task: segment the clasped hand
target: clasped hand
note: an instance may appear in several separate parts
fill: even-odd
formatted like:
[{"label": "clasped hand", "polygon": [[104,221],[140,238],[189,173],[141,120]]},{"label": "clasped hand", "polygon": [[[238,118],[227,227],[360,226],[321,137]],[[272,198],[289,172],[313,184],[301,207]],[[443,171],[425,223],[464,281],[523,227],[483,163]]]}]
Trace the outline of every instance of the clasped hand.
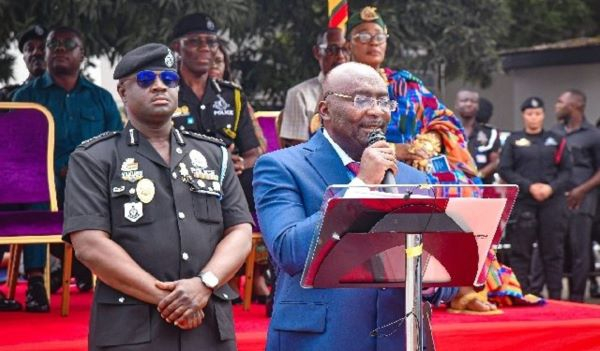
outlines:
[{"label": "clasped hand", "polygon": [[539,202],[542,202],[549,198],[553,193],[553,190],[551,186],[547,184],[543,183],[535,183],[530,185],[529,190],[530,193],[535,200]]},{"label": "clasped hand", "polygon": [[204,317],[203,309],[207,304],[212,291],[204,286],[198,277],[188,278],[170,282],[156,282],[156,287],[170,293],[159,302],[157,309],[163,319],[168,323],[172,323],[176,326],[182,329],[187,330],[195,328],[202,324]]}]

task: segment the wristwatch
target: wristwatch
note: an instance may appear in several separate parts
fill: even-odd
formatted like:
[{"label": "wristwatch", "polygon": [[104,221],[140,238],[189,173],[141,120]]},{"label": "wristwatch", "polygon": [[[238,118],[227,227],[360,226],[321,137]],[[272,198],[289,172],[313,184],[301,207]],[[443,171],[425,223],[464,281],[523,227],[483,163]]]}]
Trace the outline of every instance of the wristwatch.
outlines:
[{"label": "wristwatch", "polygon": [[201,272],[198,276],[204,285],[208,288],[212,290],[213,290],[218,286],[219,282],[219,280],[217,276],[213,273],[209,271],[205,271],[207,272]]}]

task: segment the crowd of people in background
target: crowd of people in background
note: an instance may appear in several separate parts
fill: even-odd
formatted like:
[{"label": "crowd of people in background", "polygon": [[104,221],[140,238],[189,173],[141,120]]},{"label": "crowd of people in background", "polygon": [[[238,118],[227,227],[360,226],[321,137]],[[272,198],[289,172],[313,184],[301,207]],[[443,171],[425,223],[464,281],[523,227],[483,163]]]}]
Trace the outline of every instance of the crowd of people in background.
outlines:
[{"label": "crowd of people in background", "polygon": [[[121,97],[128,108],[128,117],[152,125],[134,105],[144,101],[124,79],[136,73],[137,87],[154,87],[160,79],[166,91],[179,87],[170,118],[179,150],[185,145],[180,133],[185,133],[186,140],[199,134],[213,138],[227,151],[231,165],[252,217],[246,218],[246,208],[235,208],[238,214],[214,212],[210,199],[189,209],[201,221],[212,223],[214,215],[225,221],[225,228],[253,222],[255,232],[262,231],[279,285],[269,288],[264,274],[267,270],[267,254],[255,274],[254,299],[265,304],[275,289],[281,291],[275,297],[268,349],[276,350],[290,332],[303,332],[307,335],[294,341],[298,345],[318,346],[343,341],[347,333],[365,328],[348,322],[348,328],[339,335],[325,327],[291,319],[307,305],[293,305],[290,301],[308,302],[318,298],[332,305],[329,312],[343,321],[344,303],[374,313],[395,313],[404,307],[391,302],[389,311],[377,311],[377,299],[402,300],[392,292],[362,293],[351,289],[330,295],[302,290],[299,280],[317,218],[324,187],[330,183],[356,181],[379,183],[382,169],[402,170],[401,181],[449,184],[517,184],[520,191],[503,240],[511,245],[507,255],[501,255],[507,277],[521,285],[513,303],[540,303],[529,295],[561,300],[566,266],[569,274],[568,300],[583,303],[589,281],[589,296],[600,297],[600,291],[594,274],[593,240],[599,240],[600,131],[586,114],[586,93],[566,87],[554,103],[555,124],[550,130],[544,127],[551,112],[540,97],[526,97],[521,106],[523,129],[512,131],[508,137],[492,124],[493,105],[473,88],[459,90],[452,111],[426,87],[417,76],[405,70],[395,70],[384,66],[389,29],[374,7],[366,7],[350,17],[346,33],[335,27],[319,33],[312,50],[320,69],[314,77],[289,88],[278,122],[281,147],[289,150],[263,158],[266,142],[240,84],[233,82],[227,43],[220,38],[216,21],[206,14],[185,15],[174,25],[168,44],[128,53],[123,75],[115,70]],[[57,26],[48,31],[37,24],[20,34],[18,46],[30,74],[25,83],[0,89],[1,101],[37,102],[51,111],[56,127],[54,167],[59,207],[64,209],[66,185],[70,175],[69,158],[82,142],[105,132],[114,132],[137,129],[119,111],[110,93],[86,78],[80,69],[85,56],[85,38],[75,27]],[[26,245],[24,265],[28,285],[24,309],[30,312],[50,311],[42,274],[46,260],[45,245]],[[489,299],[470,286],[428,293],[425,298],[459,312],[498,314],[498,299]],[[218,279],[214,286],[206,274],[200,280],[224,301],[240,302],[236,278],[228,285]],[[367,147],[358,126],[369,118],[371,124],[385,130],[387,142]],[[92,289],[92,272],[83,264],[75,264],[74,275],[80,292]],[[222,193],[221,184],[206,184],[210,176],[197,176],[192,185],[200,193]],[[326,183],[309,173],[316,161],[344,175],[320,174]],[[0,311],[22,310],[20,303],[0,295]],[[448,170],[432,170],[430,159],[442,155],[448,160]],[[204,319],[204,311],[200,317],[177,316],[184,329]],[[300,314],[312,313],[313,323],[326,314],[317,304]],[[185,166],[172,172],[173,178],[191,182]],[[160,303],[159,309],[168,310],[170,301],[147,298],[146,303]],[[347,164],[363,159],[363,164],[357,173]],[[222,238],[206,238],[214,251]],[[203,160],[198,156],[191,158],[190,171]],[[177,76],[159,76],[152,71],[175,72]],[[237,270],[235,261],[220,279]],[[170,292],[177,288],[166,283],[158,288]],[[159,64],[139,55],[154,55]],[[373,117],[365,116],[365,110],[377,110]],[[59,288],[60,280],[52,283],[53,291]],[[79,245],[81,250],[89,250],[89,243]],[[190,252],[183,252],[183,261],[188,261]],[[73,231],[96,229],[78,226]],[[311,161],[312,154],[325,153]],[[173,279],[168,273],[162,280]]]}]

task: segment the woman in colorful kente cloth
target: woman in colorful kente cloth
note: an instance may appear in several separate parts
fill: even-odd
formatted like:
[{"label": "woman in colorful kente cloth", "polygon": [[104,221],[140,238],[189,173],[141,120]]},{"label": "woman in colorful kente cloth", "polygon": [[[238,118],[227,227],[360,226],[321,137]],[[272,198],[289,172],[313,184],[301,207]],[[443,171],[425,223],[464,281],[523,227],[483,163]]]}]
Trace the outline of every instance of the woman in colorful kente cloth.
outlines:
[{"label": "woman in colorful kente cloth", "polygon": [[[418,78],[406,70],[397,71],[381,67],[385,57],[388,36],[387,27],[375,7],[365,7],[358,13],[353,14],[348,21],[347,43],[352,60],[369,65],[380,71],[383,79],[387,82],[390,98],[398,102],[398,109],[392,113],[386,134],[387,141],[395,144],[397,158],[422,170],[427,172],[431,183],[444,184],[478,184],[477,169],[467,148],[462,126],[458,118],[438,100],[436,96],[428,90]],[[496,297],[513,296],[517,301],[527,303],[518,292],[519,288],[515,278],[511,283],[506,275],[499,274],[500,270],[494,268],[501,265],[494,259],[491,265],[487,288],[479,292],[475,291],[473,287],[461,287],[458,294],[450,303],[450,310],[456,312],[484,314],[498,314],[502,312],[495,305],[487,300],[487,292],[492,290]],[[430,166],[430,159],[438,155],[445,155],[450,169],[444,172],[433,172]],[[512,290],[505,293],[503,289],[510,286]]]},{"label": "woman in colorful kente cloth", "polygon": [[[462,126],[458,118],[438,100],[436,96],[428,90],[418,78],[406,70],[397,71],[381,67],[384,60],[388,37],[387,28],[382,18],[377,12],[376,8],[367,6],[350,17],[348,24],[347,44],[351,53],[352,60],[369,65],[380,71],[383,79],[387,82],[390,98],[398,102],[398,108],[392,113],[386,134],[387,141],[396,144],[396,158],[427,172],[432,183],[457,184],[472,184],[476,177],[477,171],[475,164],[466,147],[466,143]],[[448,172],[432,173],[429,164],[429,159],[440,154],[446,155],[450,168]]]}]

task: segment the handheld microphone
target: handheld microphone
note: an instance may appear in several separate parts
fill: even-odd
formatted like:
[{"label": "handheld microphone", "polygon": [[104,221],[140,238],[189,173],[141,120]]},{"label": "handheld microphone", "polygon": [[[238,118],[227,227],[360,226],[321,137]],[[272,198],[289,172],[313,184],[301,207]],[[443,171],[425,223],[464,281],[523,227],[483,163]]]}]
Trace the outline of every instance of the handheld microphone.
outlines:
[{"label": "handheld microphone", "polygon": [[[381,129],[375,129],[370,132],[368,139],[368,147],[379,141],[385,141],[386,139],[384,134]],[[392,171],[388,169],[385,172],[385,174],[381,184],[392,185],[396,184],[395,178]],[[381,189],[385,192],[392,193],[398,193],[397,187],[386,187]]]}]

